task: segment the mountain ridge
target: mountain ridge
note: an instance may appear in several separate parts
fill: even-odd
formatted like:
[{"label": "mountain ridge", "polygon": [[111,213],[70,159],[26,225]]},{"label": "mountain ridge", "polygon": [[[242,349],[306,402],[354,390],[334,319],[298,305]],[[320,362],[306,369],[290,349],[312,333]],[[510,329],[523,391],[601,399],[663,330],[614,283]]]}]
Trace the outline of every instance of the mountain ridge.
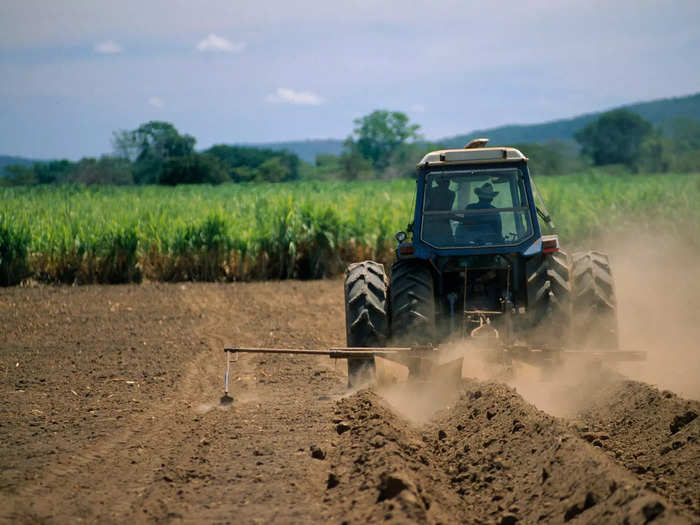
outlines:
[{"label": "mountain ridge", "polygon": [[[665,127],[675,118],[683,116],[700,120],[700,92],[689,95],[657,99],[627,104],[595,112],[533,124],[509,124],[491,128],[479,129],[463,134],[446,137],[432,142],[447,148],[462,148],[470,139],[482,136],[490,139],[490,145],[507,145],[528,142],[545,143],[552,140],[571,141],[577,131],[606,112],[618,109],[625,109],[637,113],[657,127]],[[304,161],[314,163],[317,155],[322,154],[339,155],[343,150],[344,139],[312,139],[258,143],[234,143],[239,146],[280,150],[285,150],[295,153]],[[0,155],[0,177],[6,167],[13,164],[30,165],[36,162],[48,162],[48,159],[32,159],[20,156]]]},{"label": "mountain ridge", "polygon": [[[681,116],[694,118],[700,120],[700,92],[694,94],[632,103],[614,107],[595,112],[533,124],[511,124],[483,129],[479,129],[463,134],[443,138],[432,142],[448,148],[460,148],[473,138],[482,136],[490,139],[490,145],[506,145],[527,142],[545,143],[552,140],[573,140],[575,133],[604,113],[619,109],[626,109],[638,114],[656,126],[663,126],[673,119]],[[314,162],[317,154],[338,154],[342,152],[344,139],[307,139],[309,140],[246,144],[238,144],[251,147],[275,149],[286,149],[295,153],[308,162]]]}]

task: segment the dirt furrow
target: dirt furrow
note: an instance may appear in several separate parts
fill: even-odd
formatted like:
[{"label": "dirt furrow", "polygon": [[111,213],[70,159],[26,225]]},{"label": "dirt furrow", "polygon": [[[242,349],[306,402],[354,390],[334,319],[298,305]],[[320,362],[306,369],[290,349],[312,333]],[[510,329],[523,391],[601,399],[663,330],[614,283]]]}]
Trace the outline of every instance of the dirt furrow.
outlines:
[{"label": "dirt furrow", "polygon": [[691,523],[691,518],[662,497],[646,490],[643,483],[569,429],[567,423],[537,410],[504,384],[466,382],[464,392],[454,405],[440,413],[427,425],[415,427],[399,416],[378,396],[370,392],[362,392],[339,403],[334,424],[339,436],[331,450],[326,496],[336,510],[336,516],[358,523],[386,520],[438,523],[559,523],[566,522],[597,523]]},{"label": "dirt furrow", "polygon": [[670,391],[661,391],[651,386],[634,381],[618,381],[606,384],[590,396],[587,406],[572,423],[572,427],[580,437],[593,444],[642,480],[647,488],[665,497],[700,518],[700,425],[700,402],[682,399]]}]

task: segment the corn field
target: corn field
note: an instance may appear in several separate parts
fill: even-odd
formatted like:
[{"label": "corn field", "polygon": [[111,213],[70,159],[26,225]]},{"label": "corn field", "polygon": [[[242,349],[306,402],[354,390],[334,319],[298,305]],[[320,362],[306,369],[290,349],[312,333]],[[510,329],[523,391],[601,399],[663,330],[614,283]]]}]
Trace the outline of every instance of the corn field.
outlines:
[{"label": "corn field", "polygon": [[[0,188],[0,285],[15,285],[26,279],[63,283],[115,283],[138,282],[144,279],[160,281],[316,278],[341,273],[348,262],[370,258],[390,263],[395,243],[394,234],[412,220],[414,181],[406,180],[359,182],[305,182],[282,184],[229,184],[221,186],[119,187],[51,186]],[[609,176],[593,173],[536,179],[565,245],[571,246],[604,232],[631,227],[636,231],[664,229],[700,243],[700,175],[647,175]]]}]

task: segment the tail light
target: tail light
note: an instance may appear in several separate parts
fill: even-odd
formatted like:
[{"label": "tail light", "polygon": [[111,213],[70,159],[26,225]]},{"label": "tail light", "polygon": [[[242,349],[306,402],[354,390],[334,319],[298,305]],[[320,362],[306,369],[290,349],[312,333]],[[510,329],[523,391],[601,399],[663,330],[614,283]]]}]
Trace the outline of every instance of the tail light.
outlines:
[{"label": "tail light", "polygon": [[549,253],[553,253],[559,251],[559,241],[557,235],[542,236],[542,253],[546,254]]}]

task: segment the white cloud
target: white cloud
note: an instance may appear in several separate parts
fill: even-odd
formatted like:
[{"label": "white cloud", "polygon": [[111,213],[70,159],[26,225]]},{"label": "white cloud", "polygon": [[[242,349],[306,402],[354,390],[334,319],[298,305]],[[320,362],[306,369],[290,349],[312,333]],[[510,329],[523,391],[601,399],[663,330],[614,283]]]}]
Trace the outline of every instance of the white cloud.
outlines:
[{"label": "white cloud", "polygon": [[165,104],[163,100],[160,97],[156,96],[151,96],[148,100],[148,104],[156,108],[163,108]]},{"label": "white cloud", "polygon": [[420,104],[414,104],[409,107],[411,112],[418,113],[424,113],[426,110],[424,105]]},{"label": "white cloud", "polygon": [[112,40],[107,40],[96,44],[94,47],[94,51],[99,54],[118,54],[123,52],[124,50],[122,46],[116,42]]},{"label": "white cloud", "polygon": [[221,37],[211,32],[206,38],[202,40],[196,45],[196,49],[201,52],[220,52],[237,53],[243,51],[246,45],[244,42],[232,42],[223,37]]},{"label": "white cloud", "polygon": [[302,105],[319,105],[323,103],[323,99],[314,93],[307,91],[297,91],[285,88],[278,88],[275,92],[268,95],[265,99],[269,102],[276,103],[286,103]]}]

